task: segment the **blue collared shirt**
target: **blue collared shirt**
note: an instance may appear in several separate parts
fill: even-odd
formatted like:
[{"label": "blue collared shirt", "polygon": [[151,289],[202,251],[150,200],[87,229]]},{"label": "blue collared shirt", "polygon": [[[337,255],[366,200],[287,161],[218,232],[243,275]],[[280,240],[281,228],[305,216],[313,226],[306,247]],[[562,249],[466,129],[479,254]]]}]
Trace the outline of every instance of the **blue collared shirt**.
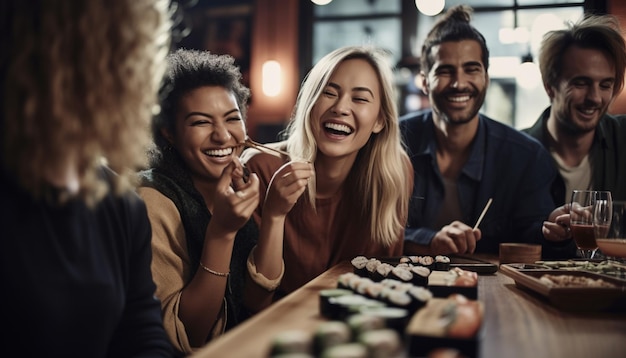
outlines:
[{"label": "blue collared shirt", "polygon": [[[477,242],[476,253],[498,253],[499,242],[522,242],[547,244],[541,232],[543,222],[555,207],[550,192],[551,183],[556,175],[556,170],[549,154],[538,141],[515,129],[479,114],[479,124],[477,133],[472,144],[469,157],[457,180],[458,193],[463,222],[473,227],[490,197],[494,199],[480,226],[483,238]],[[404,239],[421,245],[429,245],[439,228],[432,227],[443,203],[444,193],[443,179],[437,165],[435,132],[431,110],[403,116],[400,120],[400,127],[414,170],[414,189],[410,204],[408,223]]]}]

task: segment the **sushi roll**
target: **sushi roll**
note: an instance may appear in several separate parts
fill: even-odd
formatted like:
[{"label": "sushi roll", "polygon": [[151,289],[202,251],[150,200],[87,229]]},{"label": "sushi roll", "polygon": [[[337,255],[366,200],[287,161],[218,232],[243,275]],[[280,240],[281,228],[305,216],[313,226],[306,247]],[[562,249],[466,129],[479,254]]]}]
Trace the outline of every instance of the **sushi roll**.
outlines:
[{"label": "sushi roll", "polygon": [[378,265],[372,275],[372,280],[378,282],[383,280],[384,279],[388,278],[389,274],[390,274],[394,267],[390,264],[386,263],[380,263],[382,264]]},{"label": "sushi roll", "polygon": [[349,325],[342,321],[328,321],[320,324],[315,330],[313,338],[313,351],[316,356],[321,354],[325,350],[336,345],[348,343],[352,341],[352,332]]},{"label": "sushi roll", "polygon": [[375,283],[365,288],[364,295],[369,298],[378,300],[379,298],[380,300],[380,294],[384,287],[381,283]]},{"label": "sushi roll", "polygon": [[327,349],[321,354],[320,358],[347,358],[345,357],[354,358],[369,358],[368,352],[366,347],[360,343],[352,342],[353,343],[348,343],[334,346]]},{"label": "sushi roll", "polygon": [[350,313],[355,311],[359,307],[372,300],[358,294],[353,293],[348,295],[343,295],[335,297],[330,297],[328,300],[328,310],[329,314],[328,318],[335,320],[339,320],[343,319]]},{"label": "sushi roll", "polygon": [[369,315],[364,314],[360,313],[356,313],[348,317],[346,321],[352,332],[352,337],[359,337],[363,333],[367,331],[381,329],[386,328],[386,323],[384,318],[379,316]]},{"label": "sushi roll", "polygon": [[432,270],[434,266],[434,260],[432,256],[421,256],[419,260],[419,265],[424,266]]},{"label": "sushi roll", "polygon": [[409,310],[411,309],[412,299],[410,295],[405,291],[390,290],[385,297],[385,300],[388,305]]},{"label": "sushi roll", "polygon": [[352,266],[353,268],[353,272],[358,275],[364,277],[368,275],[368,273],[365,267],[367,263],[369,260],[367,257],[363,256],[355,256],[351,261]]},{"label": "sushi roll", "polygon": [[406,309],[395,307],[386,307],[365,307],[361,308],[360,313],[366,315],[372,315],[376,316],[381,317],[385,320],[385,326],[389,328],[395,329],[398,333],[403,334],[407,325],[412,315],[410,311]]},{"label": "sushi roll", "polygon": [[399,357],[402,352],[403,346],[400,336],[397,331],[388,328],[386,329],[373,330],[365,332],[358,337],[358,342],[362,344],[366,347],[370,357]]},{"label": "sushi roll", "polygon": [[413,266],[410,270],[413,276],[412,281],[411,281],[414,285],[419,286],[427,286],[428,284],[428,280],[430,273],[431,275],[431,270],[426,267],[422,266]]},{"label": "sushi roll", "polygon": [[419,310],[427,304],[429,300],[433,298],[433,293],[425,287],[415,286],[408,291],[409,296],[412,298],[412,302],[410,308],[412,312]]},{"label": "sushi roll", "polygon": [[365,267],[367,271],[367,277],[371,278],[375,276],[374,272],[375,273],[378,266],[382,264],[380,260],[372,258],[366,263]]},{"label": "sushi roll", "polygon": [[334,311],[338,308],[329,302],[331,298],[343,296],[347,295],[351,295],[354,293],[347,289],[338,289],[331,289],[321,290],[319,294],[320,301],[319,306],[320,314],[325,317],[330,318],[338,316],[338,312]]},{"label": "sushi roll", "polygon": [[408,268],[396,267],[394,268],[393,268],[390,274],[390,277],[397,280],[401,282],[408,283],[412,282],[413,276],[411,272]]},{"label": "sushi roll", "polygon": [[312,335],[305,331],[301,330],[287,330],[275,335],[272,341],[270,356],[277,356],[285,354],[312,354],[312,341],[313,343]]},{"label": "sushi roll", "polygon": [[435,258],[435,270],[442,271],[448,271],[450,268],[450,258],[447,256],[441,255],[437,255]]},{"label": "sushi roll", "polygon": [[364,277],[357,281],[356,281],[354,286],[353,287],[354,292],[359,293],[357,294],[365,295],[365,292],[369,286],[375,285],[374,281],[368,278]]},{"label": "sushi roll", "polygon": [[346,289],[351,289],[352,285],[353,285],[352,282],[357,280],[361,277],[352,272],[348,272],[348,273],[341,274],[338,278],[337,288]]},{"label": "sushi roll", "polygon": [[410,263],[412,262],[410,257],[408,256],[404,256],[399,259],[399,263]]}]

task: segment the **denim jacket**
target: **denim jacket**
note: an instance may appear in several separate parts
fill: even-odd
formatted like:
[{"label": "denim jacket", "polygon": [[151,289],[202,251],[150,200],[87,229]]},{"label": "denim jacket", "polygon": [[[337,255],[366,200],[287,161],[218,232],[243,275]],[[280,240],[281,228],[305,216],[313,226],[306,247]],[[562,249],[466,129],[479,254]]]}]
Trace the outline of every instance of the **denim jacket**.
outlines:
[{"label": "denim jacket", "polygon": [[[494,199],[480,226],[482,237],[477,243],[476,253],[498,253],[499,242],[522,242],[548,244],[541,232],[542,225],[555,206],[550,193],[550,187],[556,175],[556,169],[548,152],[537,140],[511,127],[480,114],[478,130],[472,145],[470,156],[463,168],[457,182],[460,205],[464,223],[473,227],[490,197]],[[410,204],[409,216],[404,239],[422,245],[429,245],[439,228],[432,227],[444,198],[444,187],[442,177],[437,165],[435,132],[431,110],[403,116],[400,120],[401,132],[414,169],[414,189]]]}]

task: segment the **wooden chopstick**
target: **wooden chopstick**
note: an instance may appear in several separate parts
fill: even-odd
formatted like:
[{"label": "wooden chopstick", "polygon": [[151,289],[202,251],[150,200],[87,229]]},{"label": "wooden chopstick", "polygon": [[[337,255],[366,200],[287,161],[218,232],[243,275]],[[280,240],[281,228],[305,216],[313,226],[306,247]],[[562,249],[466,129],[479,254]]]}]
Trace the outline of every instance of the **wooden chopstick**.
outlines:
[{"label": "wooden chopstick", "polygon": [[254,141],[249,138],[245,138],[244,144],[250,147],[253,147],[262,151],[269,151],[274,152],[269,154],[278,154],[282,156],[285,156],[290,157],[290,155],[288,152],[273,148],[259,143]]},{"label": "wooden chopstick", "polygon": [[487,211],[492,202],[492,198],[490,198],[487,203],[481,214],[476,223],[473,229],[477,229]]}]

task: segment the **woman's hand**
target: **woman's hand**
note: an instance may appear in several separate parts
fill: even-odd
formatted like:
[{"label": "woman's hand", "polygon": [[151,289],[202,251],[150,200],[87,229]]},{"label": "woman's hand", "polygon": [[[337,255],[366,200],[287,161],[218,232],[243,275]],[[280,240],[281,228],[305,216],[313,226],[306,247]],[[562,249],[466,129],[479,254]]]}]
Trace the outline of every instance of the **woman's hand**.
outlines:
[{"label": "woman's hand", "polygon": [[223,172],[217,185],[214,199],[213,216],[209,224],[220,232],[216,233],[218,237],[222,234],[235,233],[249,220],[252,214],[259,204],[259,180],[255,173],[250,175],[247,182],[245,180],[244,168],[238,160],[234,160],[231,164],[226,167]]},{"label": "woman's hand", "polygon": [[315,174],[312,163],[297,161],[291,161],[280,167],[274,174],[269,185],[266,198],[263,207],[263,215],[280,216],[285,216],[293,207],[305,190],[310,178]]}]

